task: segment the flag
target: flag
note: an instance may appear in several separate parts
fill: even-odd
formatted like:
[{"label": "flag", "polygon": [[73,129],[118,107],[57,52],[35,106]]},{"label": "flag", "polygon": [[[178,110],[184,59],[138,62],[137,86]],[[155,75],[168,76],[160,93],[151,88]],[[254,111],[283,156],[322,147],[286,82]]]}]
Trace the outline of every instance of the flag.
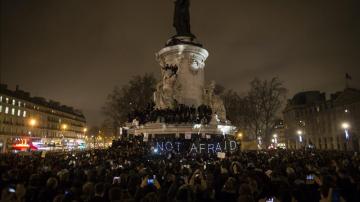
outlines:
[{"label": "flag", "polygon": [[351,80],[353,78],[347,73],[346,72],[345,77],[346,79]]}]

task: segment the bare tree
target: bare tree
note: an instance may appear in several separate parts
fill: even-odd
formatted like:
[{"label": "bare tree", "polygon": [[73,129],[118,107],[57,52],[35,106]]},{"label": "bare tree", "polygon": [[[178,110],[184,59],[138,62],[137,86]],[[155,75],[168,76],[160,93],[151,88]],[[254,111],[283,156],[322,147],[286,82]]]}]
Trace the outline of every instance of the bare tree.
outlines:
[{"label": "bare tree", "polygon": [[287,89],[283,87],[283,83],[276,77],[269,80],[260,80],[256,77],[250,84],[251,88],[246,97],[246,101],[248,108],[247,113],[248,119],[247,117],[248,128],[250,133],[254,138],[261,137],[266,141],[269,141],[273,130],[275,121],[277,117],[277,114],[281,108],[284,101],[286,97]]},{"label": "bare tree", "polygon": [[231,121],[231,123],[241,129],[243,129],[246,127],[245,124],[245,119],[244,115],[246,114],[245,111],[246,110],[245,99],[241,97],[240,97],[238,93],[230,89],[231,90],[227,90],[220,96],[223,100],[226,111],[226,118]]},{"label": "bare tree", "polygon": [[115,87],[112,92],[108,95],[107,100],[103,108],[103,111],[107,119],[106,121],[108,124],[111,123],[115,130],[126,122],[128,117],[128,114],[135,110],[141,111],[146,109],[149,104],[152,103],[153,92],[155,91],[156,83],[156,78],[151,74],[146,74],[142,76],[135,76],[125,85],[120,88],[119,87]]},{"label": "bare tree", "polygon": [[89,130],[87,134],[89,135],[87,136],[91,136],[89,137],[94,136],[95,136],[99,133],[100,129],[98,126],[92,126]]}]

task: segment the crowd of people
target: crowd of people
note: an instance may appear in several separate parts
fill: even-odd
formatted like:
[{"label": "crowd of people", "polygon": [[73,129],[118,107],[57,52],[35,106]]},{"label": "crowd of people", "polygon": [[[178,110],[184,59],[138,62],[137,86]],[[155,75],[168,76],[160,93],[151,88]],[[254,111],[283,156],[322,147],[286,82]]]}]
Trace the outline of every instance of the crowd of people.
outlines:
[{"label": "crowd of people", "polygon": [[143,124],[149,122],[159,122],[172,124],[177,123],[184,123],[201,124],[199,123],[208,124],[211,119],[212,111],[210,107],[205,105],[201,105],[197,108],[193,106],[188,106],[180,104],[173,109],[155,109],[153,104],[148,106],[146,110],[135,110],[128,115],[128,122],[132,122],[135,118],[140,123],[138,124]]},{"label": "crowd of people", "polygon": [[65,202],[69,201],[80,202],[117,202],[121,201],[128,202],[190,202],[205,201],[214,202],[218,201],[239,202],[266,201],[360,201],[360,157],[354,152],[299,150],[238,151],[226,154],[225,158],[219,158],[215,155],[178,153],[160,155],[151,152],[151,145],[138,139],[118,141],[109,149],[53,153],[30,153],[25,155],[15,154],[1,154],[0,163],[1,178],[0,182],[1,194],[1,201],[52,202]]}]

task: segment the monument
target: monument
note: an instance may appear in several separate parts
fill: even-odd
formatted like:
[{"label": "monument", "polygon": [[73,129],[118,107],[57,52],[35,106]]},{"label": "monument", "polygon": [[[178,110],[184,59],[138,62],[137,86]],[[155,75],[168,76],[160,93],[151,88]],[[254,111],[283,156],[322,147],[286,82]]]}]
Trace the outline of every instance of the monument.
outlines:
[{"label": "monument", "polygon": [[141,125],[135,119],[130,126],[129,133],[135,135],[144,135],[144,140],[159,137],[169,137],[191,139],[192,136],[197,136],[209,139],[218,136],[224,137],[233,133],[235,129],[226,118],[226,112],[223,102],[219,96],[214,94],[215,82],[205,85],[205,77],[204,73],[206,60],[209,55],[207,51],[191,32],[190,27],[190,17],[189,10],[190,4],[189,0],[175,0],[175,7],[173,25],[176,30],[176,34],[167,41],[164,48],[156,53],[156,59],[159,63],[161,67],[161,79],[157,85],[154,94],[154,110],[161,112],[162,116],[167,116],[163,113],[171,113],[176,115],[181,109],[187,108],[191,121],[185,120],[180,117],[178,121],[170,123],[160,118]]}]

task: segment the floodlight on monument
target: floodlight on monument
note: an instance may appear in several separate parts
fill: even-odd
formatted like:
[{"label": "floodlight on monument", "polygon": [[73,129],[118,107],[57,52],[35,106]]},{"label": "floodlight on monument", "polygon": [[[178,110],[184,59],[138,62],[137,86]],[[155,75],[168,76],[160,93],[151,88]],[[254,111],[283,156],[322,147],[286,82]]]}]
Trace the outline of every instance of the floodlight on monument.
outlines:
[{"label": "floodlight on monument", "polygon": [[234,127],[229,125],[218,125],[217,128],[224,134],[222,135],[229,134],[230,134],[231,130],[235,128]]},{"label": "floodlight on monument", "polygon": [[200,124],[194,124],[193,128],[196,129],[202,128],[200,127],[203,125]]}]

